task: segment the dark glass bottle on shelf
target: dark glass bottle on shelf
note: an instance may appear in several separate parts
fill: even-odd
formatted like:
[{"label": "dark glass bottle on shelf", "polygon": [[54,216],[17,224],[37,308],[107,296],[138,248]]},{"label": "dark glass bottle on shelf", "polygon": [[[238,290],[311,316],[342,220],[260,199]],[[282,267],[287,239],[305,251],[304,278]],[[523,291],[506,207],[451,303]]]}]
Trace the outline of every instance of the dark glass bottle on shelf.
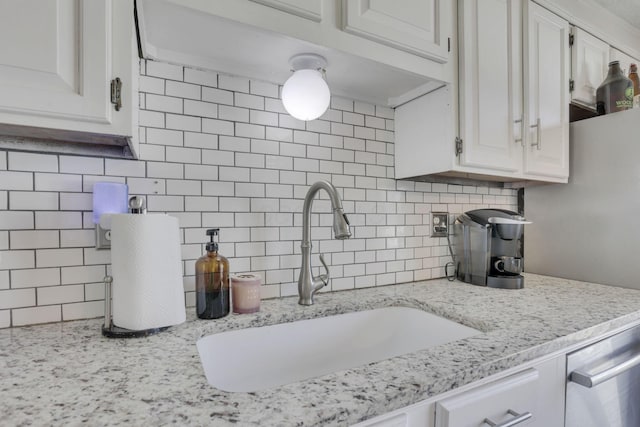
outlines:
[{"label": "dark glass bottle on shelf", "polygon": [[631,80],[625,76],[620,66],[619,61],[613,61],[609,63],[609,70],[605,79],[596,91],[596,107],[598,115],[602,115],[629,109],[633,107],[633,84]]},{"label": "dark glass bottle on shelf", "polygon": [[219,229],[210,229],[206,232],[211,241],[206,244],[206,249],[207,253],[196,261],[195,267],[196,283],[196,313],[199,319],[214,319],[223,317],[230,313],[229,263],[227,259],[218,253],[218,243],[213,240],[219,234]]}]

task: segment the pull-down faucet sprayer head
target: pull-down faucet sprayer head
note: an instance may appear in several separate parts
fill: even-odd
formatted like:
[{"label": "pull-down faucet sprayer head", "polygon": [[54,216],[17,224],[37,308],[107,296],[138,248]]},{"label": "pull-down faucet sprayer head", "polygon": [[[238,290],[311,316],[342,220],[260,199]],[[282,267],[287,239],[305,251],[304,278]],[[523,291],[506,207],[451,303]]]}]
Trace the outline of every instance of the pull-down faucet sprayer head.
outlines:
[{"label": "pull-down faucet sprayer head", "polygon": [[350,224],[348,219],[342,208],[338,208],[333,210],[333,225],[334,235],[336,239],[346,239],[351,237]]}]

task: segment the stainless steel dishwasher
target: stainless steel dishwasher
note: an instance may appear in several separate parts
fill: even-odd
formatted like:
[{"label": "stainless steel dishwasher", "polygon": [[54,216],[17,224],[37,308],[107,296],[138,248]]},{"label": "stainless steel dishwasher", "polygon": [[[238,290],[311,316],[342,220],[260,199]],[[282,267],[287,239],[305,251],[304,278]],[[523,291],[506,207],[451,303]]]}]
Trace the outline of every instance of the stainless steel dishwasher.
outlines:
[{"label": "stainless steel dishwasher", "polygon": [[620,333],[569,354],[567,358],[567,369],[568,375],[566,391],[566,427],[640,427],[640,326],[636,326]]}]

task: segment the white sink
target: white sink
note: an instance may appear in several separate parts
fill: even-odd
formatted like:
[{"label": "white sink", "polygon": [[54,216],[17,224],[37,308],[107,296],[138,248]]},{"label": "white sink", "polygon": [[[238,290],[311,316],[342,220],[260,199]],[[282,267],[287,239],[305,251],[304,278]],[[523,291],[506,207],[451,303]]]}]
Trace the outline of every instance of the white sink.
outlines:
[{"label": "white sink", "polygon": [[401,307],[383,308],[255,328],[242,329],[206,336],[196,342],[208,383],[219,389],[231,392],[251,392],[287,384],[355,367],[428,348],[472,336],[482,332],[417,309]]}]

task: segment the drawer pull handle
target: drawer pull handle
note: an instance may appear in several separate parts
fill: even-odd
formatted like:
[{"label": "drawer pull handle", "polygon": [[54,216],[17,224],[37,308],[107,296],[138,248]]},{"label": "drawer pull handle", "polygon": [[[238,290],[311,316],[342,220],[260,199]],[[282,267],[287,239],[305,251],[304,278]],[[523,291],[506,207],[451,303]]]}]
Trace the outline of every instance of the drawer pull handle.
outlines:
[{"label": "drawer pull handle", "polygon": [[499,424],[494,422],[486,417],[483,422],[488,425],[492,427],[511,427],[521,423],[531,418],[533,413],[527,412],[521,414],[509,409],[507,413],[514,416],[514,418]]},{"label": "drawer pull handle", "polygon": [[570,381],[581,385],[588,388],[594,387],[604,382],[621,374],[630,369],[640,365],[640,353],[622,363],[600,372],[593,374],[589,374],[585,372],[577,370],[571,372],[569,379]]}]

